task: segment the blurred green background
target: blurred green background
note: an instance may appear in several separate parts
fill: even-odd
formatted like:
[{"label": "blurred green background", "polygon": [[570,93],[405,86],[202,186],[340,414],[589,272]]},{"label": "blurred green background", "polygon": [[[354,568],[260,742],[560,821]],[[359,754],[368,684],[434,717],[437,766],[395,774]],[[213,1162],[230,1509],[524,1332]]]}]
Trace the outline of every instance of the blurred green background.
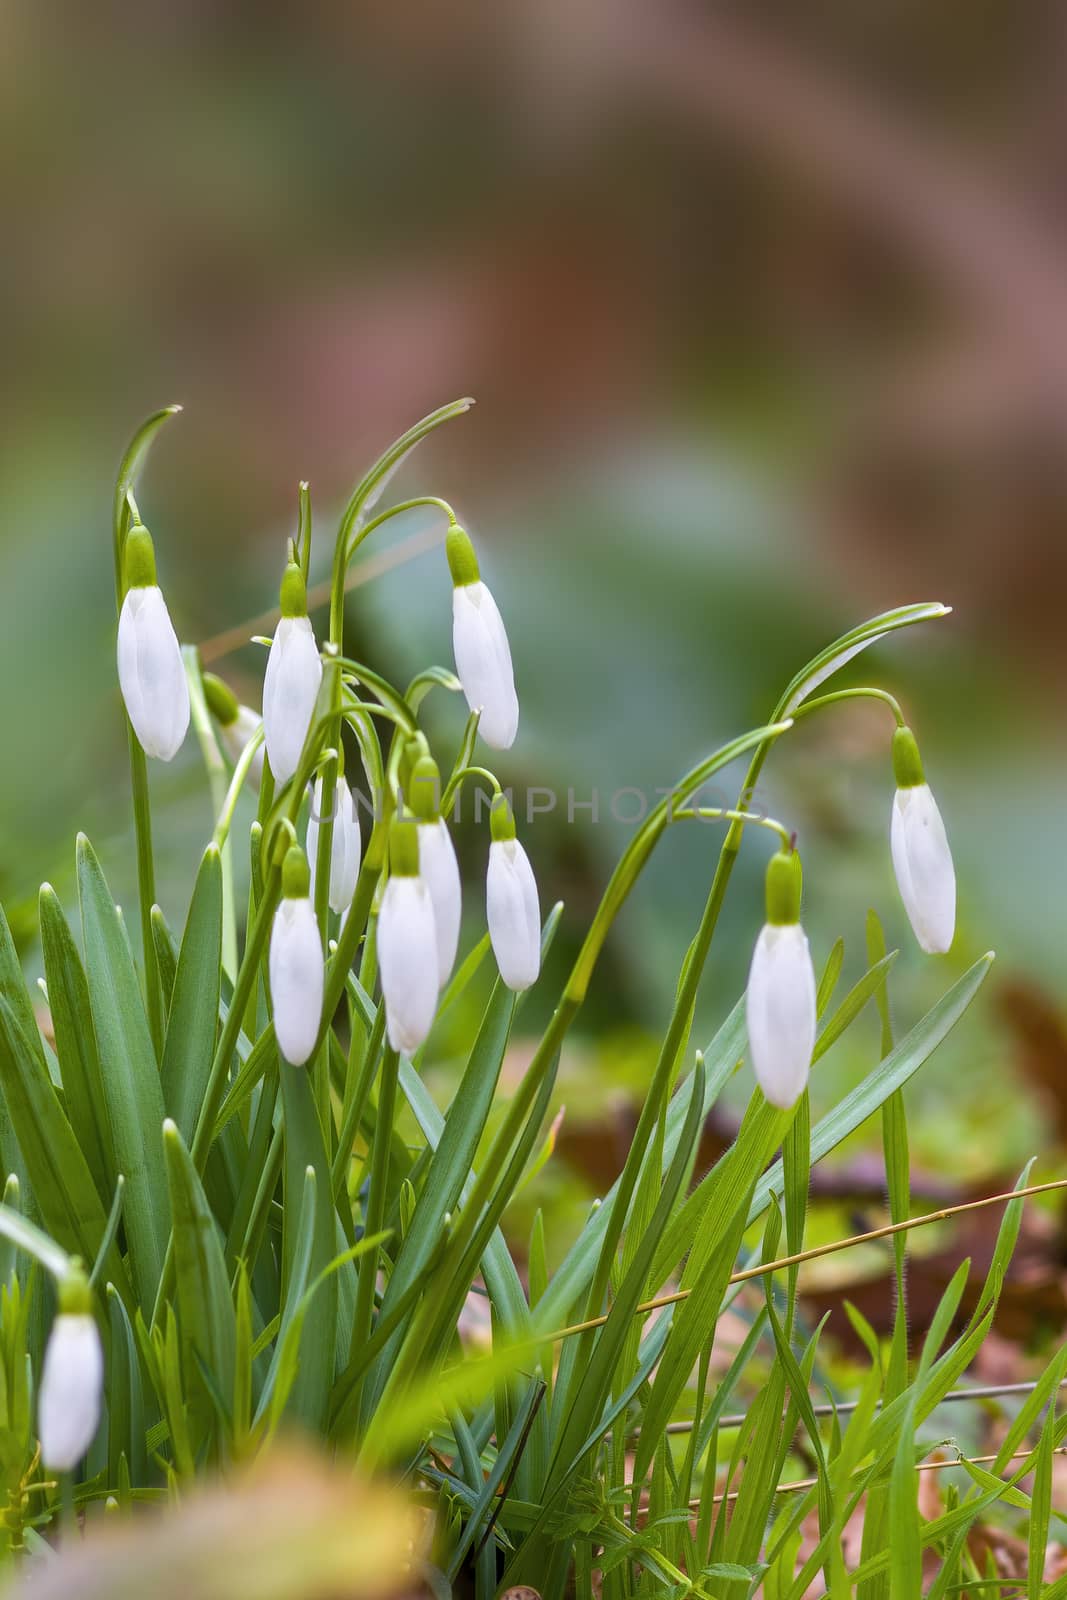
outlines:
[{"label": "blurred green background", "polygon": [[[1067,1115],[1067,1048],[1063,1028],[1064,635],[1067,373],[1067,12],[1052,4],[671,4],[619,0],[512,0],[511,4],[49,3],[9,0],[0,13],[0,181],[3,193],[0,529],[5,557],[0,888],[33,960],[34,894],[46,875],[69,900],[75,829],[91,833],[123,903],[134,903],[124,737],[113,667],[109,486],[124,441],[144,413],[175,400],[186,408],[158,445],[140,496],[179,633],[196,643],[272,604],[302,477],[312,484],[321,572],[349,485],[392,436],[431,407],[468,392],[479,405],[422,449],[395,488],[446,495],[467,519],[512,635],[523,722],[503,778],[588,793],[668,784],[699,754],[765,716],[788,676],[819,645],[870,613],[920,598],[952,603],[953,617],[869,654],[860,675],[894,689],[912,716],[957,855],[961,924],[952,956],[934,963],[914,950],[888,868],[889,723],[877,706],[815,719],[780,749],[760,793],[798,831],[806,862],[806,917],[819,961],[840,932],[858,973],[868,903],[900,946],[893,1000],[902,1030],[986,947],[1000,959],[976,1009],[909,1095],[917,1163],[970,1178],[1014,1169],[1038,1145],[1054,1161]],[[562,1086],[573,1118],[642,1082],[703,900],[718,840],[697,826],[669,838],[613,938]],[[352,644],[393,675],[450,655],[449,590],[442,552],[433,549],[353,594]],[[568,902],[553,975],[578,936],[628,830],[563,807],[525,830],[546,897]],[[171,768],[153,768],[162,900],[176,926],[212,815],[193,738]],[[740,990],[759,920],[764,838],[751,838],[703,989],[698,1042]],[[877,1050],[873,1017],[817,1073],[817,1111]],[[263,654],[250,646],[214,663],[254,702]],[[486,844],[468,825],[460,842],[474,886]],[[461,711],[436,707],[442,738],[458,734]]]}]

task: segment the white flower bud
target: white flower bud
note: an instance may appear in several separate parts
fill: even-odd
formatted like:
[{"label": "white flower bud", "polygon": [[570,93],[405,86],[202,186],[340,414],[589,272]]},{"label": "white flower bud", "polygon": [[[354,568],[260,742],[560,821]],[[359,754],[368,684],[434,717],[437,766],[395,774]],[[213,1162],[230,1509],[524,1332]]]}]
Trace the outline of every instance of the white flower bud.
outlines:
[{"label": "white flower bud", "polygon": [[754,1073],[766,1099],[777,1108],[789,1109],[804,1091],[808,1080],[816,1032],[816,983],[807,939],[798,921],[783,923],[766,922],[758,938],[751,965],[746,996],[746,1015],[751,1061]]},{"label": "white flower bud", "polygon": [[453,639],[456,667],[469,708],[482,711],[478,731],[489,746],[496,749],[509,749],[516,736],[519,714],[510,648],[504,624],[492,595],[481,580],[453,587]]},{"label": "white flower bud", "polygon": [[263,695],[263,716],[266,749],[275,781],[280,788],[295,774],[312,718],[322,676],[322,665],[309,617],[305,616],[282,616],[276,628],[265,673]]},{"label": "white flower bud", "polygon": [[324,991],[324,959],[317,920],[308,893],[308,867],[302,852],[295,846],[287,854],[283,869],[283,896],[273,918],[269,955],[269,971],[276,1039],[283,1058],[295,1067],[304,1065],[313,1052],[320,1025]]},{"label": "white flower bud", "polygon": [[530,862],[523,846],[514,836],[494,838],[490,846],[486,885],[487,919],[491,942],[501,977],[509,988],[519,992],[529,988],[539,976],[541,925],[538,890]]},{"label": "white flower bud", "polygon": [[378,922],[377,947],[390,1047],[410,1055],[423,1044],[433,1023],[440,988],[434,912],[430,891],[421,876],[393,872],[383,894]]},{"label": "white flower bud", "polygon": [[154,584],[128,588],[121,609],[118,628],[117,659],[119,682],[131,724],[146,755],[170,762],[184,741],[190,718],[189,690],[178,641],[161,590]]},{"label": "white flower bud", "polygon": [[[263,718],[249,706],[239,705],[235,721],[220,726],[220,734],[227,753],[236,765],[250,740],[260,728]],[[254,755],[248,772],[247,781],[257,791],[262,779],[264,756],[264,744],[262,739]]]},{"label": "white flower bud", "polygon": [[71,1472],[85,1455],[95,1436],[100,1420],[104,1362],[100,1336],[92,1313],[60,1312],[54,1320],[45,1351],[38,1402],[38,1427],[43,1464],[52,1471]]},{"label": "white flower bud", "polygon": [[956,883],[953,863],[944,825],[936,802],[926,783],[896,789],[891,816],[891,855],[899,890],[918,943],[926,953],[947,953],[952,943],[955,929]]},{"label": "white flower bud", "polygon": [[[335,785],[329,892],[329,905],[333,911],[340,914],[347,910],[353,898],[360,869],[362,840],[359,820],[351,790],[346,781],[340,776]],[[323,783],[321,777],[316,781],[307,829],[306,843],[310,878],[310,895],[313,905],[315,900],[315,883],[323,792]]]},{"label": "white flower bud", "polygon": [[439,817],[435,820],[420,821],[417,825],[419,852],[419,875],[427,885],[434,913],[439,987],[443,989],[451,973],[457,952],[461,922],[461,881],[458,863],[453,843],[444,819]]}]

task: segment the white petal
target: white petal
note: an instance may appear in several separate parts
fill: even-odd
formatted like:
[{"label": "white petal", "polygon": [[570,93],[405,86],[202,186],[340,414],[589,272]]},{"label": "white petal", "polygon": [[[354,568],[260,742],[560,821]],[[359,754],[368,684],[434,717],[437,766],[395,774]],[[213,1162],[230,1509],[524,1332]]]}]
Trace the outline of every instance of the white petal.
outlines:
[{"label": "white petal", "polygon": [[456,666],[468,704],[472,710],[482,710],[479,732],[489,746],[496,749],[508,749],[515,739],[519,715],[509,643],[502,619],[493,597],[483,582],[453,588],[453,641]]},{"label": "white petal", "polygon": [[129,589],[121,607],[118,631],[117,662],[120,686],[133,729],[146,754],[168,762],[182,745],[188,726],[190,713],[189,692],[178,641],[161,590],[155,585]]},{"label": "white petal", "polygon": [[389,878],[383,897],[378,920],[378,954],[389,1041],[393,1049],[411,1055],[425,1041],[432,1025],[438,999],[438,966],[433,906],[428,888],[420,877],[405,876]]},{"label": "white petal", "polygon": [[[220,729],[224,746],[232,761],[236,764],[247,745],[262,723],[262,717],[248,706],[239,705],[236,721]],[[253,789],[258,790],[261,782],[264,757],[264,746],[262,740],[252,760],[247,780]]]},{"label": "white petal", "polygon": [[803,1092],[808,1079],[816,1031],[816,983],[807,939],[799,924],[778,925],[766,924],[759,935],[751,965],[746,996],[746,1014],[751,1060],[755,1076],[768,1102],[782,1109],[789,1109]]},{"label": "white petal", "polygon": [[[354,895],[361,859],[361,832],[351,790],[344,780],[340,779],[335,786],[329,897],[330,908],[338,914],[346,911]],[[322,778],[316,782],[307,830],[306,844],[311,880],[310,896],[314,904],[315,882],[322,801]]]},{"label": "white petal", "polygon": [[521,991],[531,986],[539,976],[541,923],[537,885],[527,854],[517,839],[493,841],[490,847],[487,875],[487,920],[493,950],[502,979],[512,990]]},{"label": "white petal", "polygon": [[277,625],[269,656],[264,680],[263,715],[267,753],[275,780],[280,788],[295,774],[313,713],[322,675],[322,668],[310,620],[306,617],[282,617]]},{"label": "white petal", "polygon": [[44,1466],[55,1471],[72,1471],[85,1454],[94,1439],[100,1419],[103,1372],[103,1351],[95,1321],[91,1315],[62,1313],[55,1318],[45,1351],[38,1404],[38,1429]]},{"label": "white petal", "polygon": [[942,818],[928,785],[924,784],[895,791],[891,818],[891,853],[899,890],[917,940],[923,950],[930,954],[947,952],[952,943],[955,929],[956,883],[953,863]]},{"label": "white petal", "polygon": [[285,897],[280,903],[273,920],[269,957],[269,970],[276,1039],[283,1058],[296,1067],[306,1063],[313,1051],[321,1020],[324,986],[324,961],[318,926],[310,899]]},{"label": "white petal", "polygon": [[461,883],[458,862],[451,838],[443,817],[435,821],[419,823],[417,828],[420,875],[427,885],[434,911],[438,967],[438,984],[443,989],[451,973],[457,951],[461,921]]}]

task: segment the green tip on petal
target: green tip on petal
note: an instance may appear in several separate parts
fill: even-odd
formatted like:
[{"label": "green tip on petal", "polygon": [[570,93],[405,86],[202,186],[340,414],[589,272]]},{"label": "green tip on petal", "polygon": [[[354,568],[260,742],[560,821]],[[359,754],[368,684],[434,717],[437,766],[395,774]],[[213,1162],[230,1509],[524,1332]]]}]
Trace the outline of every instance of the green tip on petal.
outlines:
[{"label": "green tip on petal", "polygon": [[499,794],[493,800],[490,811],[491,838],[495,842],[513,840],[516,836],[514,816],[510,803],[504,794]]},{"label": "green tip on petal", "polygon": [[130,528],[125,544],[124,557],[124,575],[127,589],[153,587],[157,582],[153,541],[149,532],[143,525],[137,524]]},{"label": "green tip on petal", "polygon": [[310,891],[310,874],[306,853],[298,845],[291,845],[287,851],[282,866],[282,893],[285,898],[296,899],[308,898]]},{"label": "green tip on petal", "polygon": [[390,831],[390,869],[393,877],[417,877],[419,872],[419,855],[416,825],[414,821],[397,817],[393,820]]},{"label": "green tip on petal", "polygon": [[423,754],[412,765],[408,788],[408,806],[418,821],[427,822],[436,821],[440,815],[441,783],[439,768],[431,755]]},{"label": "green tip on petal", "polygon": [[775,853],[768,864],[766,879],[766,919],[772,925],[790,925],[799,922],[802,888],[802,871],[799,854],[795,851],[782,849]]},{"label": "green tip on petal", "polygon": [[446,538],[446,554],[454,587],[472,585],[480,580],[479,566],[473,545],[467,533],[457,524],[453,522],[450,526]]},{"label": "green tip on petal", "polygon": [[206,702],[212,714],[222,727],[230,727],[238,720],[239,705],[236,697],[228,685],[221,679],[209,672],[202,675],[202,683]]},{"label": "green tip on petal", "polygon": [[64,1315],[89,1315],[92,1310],[92,1292],[81,1262],[78,1258],[72,1258],[70,1269],[58,1285],[58,1311]]},{"label": "green tip on petal", "polygon": [[302,617],[307,615],[307,606],[306,585],[302,569],[298,563],[289,561],[280,588],[280,609],[283,617]]},{"label": "green tip on petal", "polygon": [[902,789],[916,787],[925,783],[923,767],[917,743],[910,727],[903,726],[898,728],[894,734],[893,743],[893,768],[897,787]]}]

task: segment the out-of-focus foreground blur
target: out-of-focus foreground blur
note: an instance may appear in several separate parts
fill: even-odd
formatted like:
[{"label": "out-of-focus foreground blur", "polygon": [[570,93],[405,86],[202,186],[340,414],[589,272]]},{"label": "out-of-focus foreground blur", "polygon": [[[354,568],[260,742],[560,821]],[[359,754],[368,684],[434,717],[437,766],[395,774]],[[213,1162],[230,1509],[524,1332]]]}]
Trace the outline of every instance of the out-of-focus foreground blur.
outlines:
[{"label": "out-of-focus foreground blur", "polygon": [[[895,689],[911,714],[957,855],[961,921],[954,953],[938,965],[915,953],[888,869],[889,720],[877,706],[812,720],[775,758],[765,798],[798,831],[806,858],[806,918],[820,960],[841,931],[858,966],[868,903],[904,950],[893,980],[901,1026],[988,945],[1001,955],[981,1008],[913,1092],[931,1108],[930,1165],[949,1140],[968,1177],[1008,1167],[1067,1127],[1063,980],[1067,895],[1064,634],[1067,387],[1067,12],[1055,4],[685,4],[648,0],[556,0],[408,5],[9,0],[0,23],[0,169],[3,191],[0,501],[4,763],[0,802],[0,891],[32,956],[34,894],[46,875],[69,900],[75,828],[95,837],[117,892],[133,904],[124,739],[113,662],[109,487],[120,447],[144,413],[173,400],[186,408],[155,453],[141,496],[178,632],[199,643],[272,604],[302,477],[311,480],[319,569],[328,561],[336,510],[359,470],[395,432],[435,405],[466,392],[479,404],[414,458],[401,487],[447,495],[471,526],[512,635],[523,721],[505,778],[558,789],[560,806],[523,830],[548,900],[568,901],[562,948],[572,941],[629,830],[609,817],[613,792],[669,784],[697,754],[764,717],[791,671],[833,633],[893,603],[941,598],[955,615],[866,657],[862,675]],[[596,992],[605,1083],[648,1072],[642,1041],[702,905],[716,839],[700,827],[671,840],[615,935]],[[442,551],[430,548],[354,594],[349,618],[359,650],[389,666],[449,660],[449,589]],[[175,763],[153,771],[164,905],[177,925],[211,813],[193,738]],[[739,990],[756,928],[765,840],[751,839],[705,991],[707,1019]],[[211,663],[255,699],[263,652],[249,645]],[[460,845],[474,882],[486,842],[467,826]],[[851,1068],[828,1061],[812,1091],[827,1098]],[[602,805],[567,818],[566,790]],[[434,527],[414,517],[382,546]],[[445,705],[436,724],[452,737],[461,711]]]}]

